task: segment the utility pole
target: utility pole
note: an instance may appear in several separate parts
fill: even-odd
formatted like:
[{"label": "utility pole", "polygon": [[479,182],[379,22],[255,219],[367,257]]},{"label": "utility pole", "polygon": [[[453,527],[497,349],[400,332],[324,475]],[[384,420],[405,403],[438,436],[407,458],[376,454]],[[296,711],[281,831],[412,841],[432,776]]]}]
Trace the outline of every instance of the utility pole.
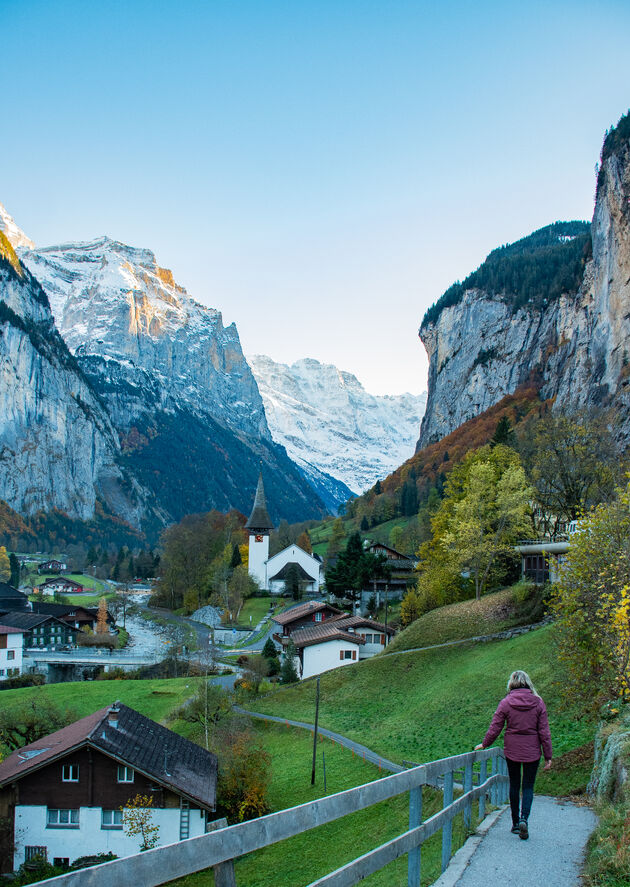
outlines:
[{"label": "utility pole", "polygon": [[388,622],[388,583],[386,580],[385,589],[385,646],[389,645],[388,644],[388,634],[387,630]]},{"label": "utility pole", "polygon": [[320,693],[320,678],[318,675],[316,685],[316,706],[315,717],[314,734],[313,757],[312,764],[311,785],[315,785],[315,773],[316,759],[317,743],[318,721],[318,717]]}]

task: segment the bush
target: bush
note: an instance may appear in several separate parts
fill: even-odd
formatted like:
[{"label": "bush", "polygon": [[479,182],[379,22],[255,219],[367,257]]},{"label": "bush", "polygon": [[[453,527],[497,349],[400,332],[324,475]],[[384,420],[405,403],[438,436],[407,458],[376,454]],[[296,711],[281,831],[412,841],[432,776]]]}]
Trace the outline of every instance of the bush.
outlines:
[{"label": "bush", "polygon": [[39,686],[45,683],[45,679],[44,675],[38,674],[23,674],[0,682],[0,690],[14,689],[31,686]]}]

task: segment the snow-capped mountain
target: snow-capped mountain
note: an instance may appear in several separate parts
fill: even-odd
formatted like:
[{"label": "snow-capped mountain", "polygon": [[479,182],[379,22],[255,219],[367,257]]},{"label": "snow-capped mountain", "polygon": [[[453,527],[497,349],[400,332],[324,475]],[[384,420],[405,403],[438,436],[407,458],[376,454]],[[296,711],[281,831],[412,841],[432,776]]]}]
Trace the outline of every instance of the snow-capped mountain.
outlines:
[{"label": "snow-capped mountain", "polygon": [[265,356],[247,356],[263,399],[267,419],[273,439],[282,444],[291,458],[301,467],[307,476],[322,472],[340,481],[353,492],[360,493],[388,474],[413,454],[419,426],[426,403],[426,394],[417,395],[377,396],[368,393],[354,375],[313,359],[302,359],[290,365],[280,364]]},{"label": "snow-capped mountain", "polygon": [[23,247],[29,249],[33,249],[35,245],[31,239],[19,228],[12,217],[7,211],[4,206],[0,203],[0,229],[6,236],[11,244],[14,248]]},{"label": "snow-capped mountain", "polygon": [[[221,312],[196,303],[175,281],[171,272],[159,266],[152,251],[134,248],[106,237],[86,243],[69,243],[37,250],[25,247],[18,250],[26,275],[34,281],[48,312],[49,325],[58,338],[48,303],[62,337],[68,365],[78,373],[90,396],[107,418],[114,442],[111,452],[137,506],[137,525],[154,537],[163,525],[190,513],[235,508],[245,513],[250,511],[261,462],[272,519],[295,521],[322,515],[325,507],[303,475],[271,437],[256,382],[243,355],[235,324],[223,327]],[[35,397],[28,373],[22,373],[12,397],[28,401]],[[87,476],[91,457],[88,437],[84,436],[86,450],[71,451],[72,460],[85,463],[83,474]],[[17,242],[24,237],[5,212],[5,225]],[[61,475],[74,469],[55,451],[56,464]],[[78,391],[77,382],[63,377],[55,384]],[[44,479],[33,495],[46,502]],[[51,454],[42,446],[38,455],[44,465]],[[55,501],[55,506],[69,513],[71,502]],[[145,506],[142,491],[150,491],[150,510]],[[0,284],[0,308],[8,296]],[[79,406],[90,403],[86,393],[81,393]],[[8,505],[22,503],[7,492]],[[88,503],[94,502],[94,491],[86,495]],[[89,503],[81,515],[89,515]]]},{"label": "snow-capped mountain", "polygon": [[235,324],[224,328],[220,311],[197,304],[174,280],[170,270],[160,268],[151,250],[134,248],[105,237],[86,243],[70,243],[38,250],[20,251],[21,259],[46,290],[59,332],[106,399],[114,422],[125,429],[148,410],[187,408],[199,414],[208,414],[232,429],[269,438],[262,402],[254,379],[242,352]]}]

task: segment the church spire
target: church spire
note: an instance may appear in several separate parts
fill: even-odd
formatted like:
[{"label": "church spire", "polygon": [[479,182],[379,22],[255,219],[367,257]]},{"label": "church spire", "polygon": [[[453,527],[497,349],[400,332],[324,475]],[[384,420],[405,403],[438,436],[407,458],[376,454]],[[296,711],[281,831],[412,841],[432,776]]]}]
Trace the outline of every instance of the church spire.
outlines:
[{"label": "church spire", "polygon": [[255,497],[253,508],[245,527],[253,532],[267,532],[274,528],[273,524],[268,514],[261,470],[259,475]]}]

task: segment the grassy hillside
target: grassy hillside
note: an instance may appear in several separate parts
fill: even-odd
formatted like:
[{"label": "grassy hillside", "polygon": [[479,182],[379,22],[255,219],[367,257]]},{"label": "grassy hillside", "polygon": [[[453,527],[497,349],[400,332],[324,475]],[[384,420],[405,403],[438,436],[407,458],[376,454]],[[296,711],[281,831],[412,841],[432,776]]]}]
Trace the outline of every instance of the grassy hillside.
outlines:
[{"label": "grassy hillside", "polygon": [[[405,759],[420,762],[456,754],[469,750],[483,738],[498,701],[503,697],[508,676],[516,667],[528,671],[545,700],[548,708],[556,758],[572,753],[570,757],[539,779],[538,790],[543,793],[564,794],[584,788],[592,762],[588,761],[588,747],[593,738],[594,724],[586,719],[576,720],[570,711],[563,710],[561,688],[554,684],[556,662],[553,653],[553,625],[511,640],[461,645],[417,652],[385,655],[324,674],[321,679],[320,723],[367,745],[384,756],[400,762]],[[315,683],[310,681],[275,692],[257,702],[255,707],[260,711],[313,722]]]},{"label": "grassy hillside", "polygon": [[21,705],[27,705],[32,698],[48,697],[56,704],[76,714],[77,719],[88,715],[118,700],[124,704],[159,722],[165,722],[173,710],[194,694],[197,679],[188,677],[176,679],[98,681],[76,683],[72,682],[46,685],[35,687],[1,691],[0,704],[9,705],[17,702]]},{"label": "grassy hillside", "polygon": [[430,611],[419,618],[396,636],[388,647],[388,652],[413,649],[434,644],[496,633],[518,625],[526,624],[535,621],[533,615],[539,605],[539,592],[520,582],[515,586],[483,596],[479,602],[474,599],[459,602]]}]

